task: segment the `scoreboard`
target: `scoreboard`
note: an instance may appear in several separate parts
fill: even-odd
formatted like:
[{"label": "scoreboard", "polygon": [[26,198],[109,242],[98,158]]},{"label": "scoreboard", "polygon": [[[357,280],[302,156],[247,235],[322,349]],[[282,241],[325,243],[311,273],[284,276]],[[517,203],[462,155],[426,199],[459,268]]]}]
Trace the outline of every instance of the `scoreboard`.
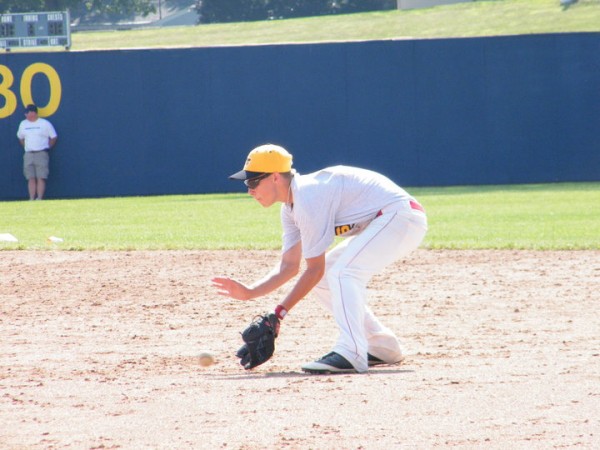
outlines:
[{"label": "scoreboard", "polygon": [[4,48],[7,52],[12,48],[22,48],[56,46],[62,46],[68,50],[71,44],[69,12],[43,12],[0,14],[0,49]]}]

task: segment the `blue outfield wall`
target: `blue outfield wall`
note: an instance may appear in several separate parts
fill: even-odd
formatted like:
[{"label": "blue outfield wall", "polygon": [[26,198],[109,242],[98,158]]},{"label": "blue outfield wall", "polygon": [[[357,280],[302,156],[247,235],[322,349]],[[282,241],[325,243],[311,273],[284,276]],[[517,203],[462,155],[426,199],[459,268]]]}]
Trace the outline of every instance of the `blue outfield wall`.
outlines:
[{"label": "blue outfield wall", "polygon": [[0,199],[24,199],[28,194],[22,172],[22,152],[15,133],[23,117],[23,105],[31,98],[47,112],[60,137],[52,156],[47,198],[230,192],[241,191],[243,185],[227,180],[227,175],[240,169],[248,150],[267,141],[284,145],[294,154],[296,169],[305,173],[323,166],[342,163],[380,170],[404,186],[430,186],[585,181],[600,181],[600,33],[585,33],[502,37],[207,48],[74,52],[5,53],[0,58]]}]

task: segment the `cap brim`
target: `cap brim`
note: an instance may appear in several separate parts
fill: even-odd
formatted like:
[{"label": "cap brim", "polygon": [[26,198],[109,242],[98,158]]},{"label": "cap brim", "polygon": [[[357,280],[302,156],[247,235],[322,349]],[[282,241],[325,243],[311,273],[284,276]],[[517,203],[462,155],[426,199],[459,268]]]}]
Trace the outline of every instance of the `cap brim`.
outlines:
[{"label": "cap brim", "polygon": [[229,179],[239,180],[243,180],[242,181],[257,177],[263,174],[263,172],[255,172],[243,170],[240,171],[229,176]]}]

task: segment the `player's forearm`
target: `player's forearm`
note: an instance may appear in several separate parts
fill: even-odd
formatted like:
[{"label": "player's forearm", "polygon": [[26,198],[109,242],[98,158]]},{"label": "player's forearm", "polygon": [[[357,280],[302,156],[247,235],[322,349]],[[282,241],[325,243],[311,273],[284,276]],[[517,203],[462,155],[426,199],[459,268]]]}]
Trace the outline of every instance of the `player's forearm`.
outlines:
[{"label": "player's forearm", "polygon": [[277,289],[283,285],[297,274],[297,270],[295,270],[291,267],[286,266],[282,264],[278,267],[272,270],[267,276],[260,280],[249,286],[252,298],[261,297]]},{"label": "player's forearm", "polygon": [[281,306],[287,311],[289,311],[313,289],[321,279],[324,273],[323,267],[309,267],[302,275],[291,291],[281,303]]},{"label": "player's forearm", "polygon": [[249,287],[252,297],[259,297],[267,294],[277,289],[298,274],[300,266],[301,256],[301,243],[298,243],[287,250],[282,256],[282,258],[278,266],[273,269],[267,276],[255,283]]}]

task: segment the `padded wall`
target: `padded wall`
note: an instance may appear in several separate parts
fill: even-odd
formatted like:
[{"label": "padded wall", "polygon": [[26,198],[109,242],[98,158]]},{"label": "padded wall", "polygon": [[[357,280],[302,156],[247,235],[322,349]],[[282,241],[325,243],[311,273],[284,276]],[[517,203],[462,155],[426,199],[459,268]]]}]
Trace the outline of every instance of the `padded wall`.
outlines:
[{"label": "padded wall", "polygon": [[240,169],[249,149],[266,142],[280,143],[294,153],[296,169],[305,173],[330,164],[351,164],[379,170],[405,186],[431,186],[600,180],[600,33],[502,37],[209,48],[71,52],[7,53],[0,57],[0,199],[21,199],[27,196],[22,170],[22,152],[15,135],[28,97],[53,114],[47,117],[56,127],[60,140],[52,156],[47,198],[227,192],[243,190],[241,184],[227,180],[227,175]]}]

